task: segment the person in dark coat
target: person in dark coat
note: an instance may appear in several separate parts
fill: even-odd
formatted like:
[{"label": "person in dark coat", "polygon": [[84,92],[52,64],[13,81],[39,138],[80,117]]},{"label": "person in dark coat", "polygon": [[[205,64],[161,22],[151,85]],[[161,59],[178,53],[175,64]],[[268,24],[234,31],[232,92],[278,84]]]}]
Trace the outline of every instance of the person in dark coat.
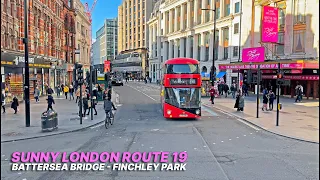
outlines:
[{"label": "person in dark coat", "polygon": [[85,116],[87,111],[88,110],[89,110],[88,98],[86,94],[83,98],[83,106],[84,112],[83,116]]},{"label": "person in dark coat", "polygon": [[47,109],[48,112],[50,108],[53,112],[53,109],[52,104],[56,104],[55,103],[54,99],[51,94],[49,94],[47,100],[48,106]]},{"label": "person in dark coat", "polygon": [[228,93],[229,89],[229,86],[226,84],[224,84],[223,87],[223,89],[225,93],[225,97],[227,98]]},{"label": "person in dark coat", "polygon": [[214,104],[215,92],[216,94],[214,87],[212,86],[209,92],[210,94],[212,104]]},{"label": "person in dark coat", "polygon": [[268,111],[267,105],[269,100],[268,94],[266,93],[264,93],[263,96],[263,104],[262,111],[264,111],[264,110]]},{"label": "person in dark coat", "polygon": [[269,92],[269,110],[272,111],[273,109],[273,103],[275,99],[275,95],[271,89]]},{"label": "person in dark coat", "polygon": [[5,113],[5,109],[6,111],[5,106],[5,94],[4,90],[1,94],[1,104],[3,111],[3,113]]},{"label": "person in dark coat", "polygon": [[17,114],[17,111],[19,104],[17,97],[15,97],[14,96],[13,101],[11,105],[11,108],[14,109],[15,113],[13,114]]},{"label": "person in dark coat", "polygon": [[240,94],[242,93],[238,94],[238,100],[239,98],[238,102],[238,106],[237,111],[244,111],[244,98],[242,94]]},{"label": "person in dark coat", "polygon": [[239,110],[239,104],[241,92],[239,89],[236,97],[236,101],[234,107],[235,108],[238,110]]}]

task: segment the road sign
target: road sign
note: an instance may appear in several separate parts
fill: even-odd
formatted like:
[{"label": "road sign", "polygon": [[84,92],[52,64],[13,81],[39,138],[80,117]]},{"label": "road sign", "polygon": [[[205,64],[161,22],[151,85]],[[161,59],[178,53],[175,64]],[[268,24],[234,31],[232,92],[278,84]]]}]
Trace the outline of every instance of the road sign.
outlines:
[{"label": "road sign", "polygon": [[76,49],[78,50],[75,50],[75,54],[80,54],[80,50]]}]

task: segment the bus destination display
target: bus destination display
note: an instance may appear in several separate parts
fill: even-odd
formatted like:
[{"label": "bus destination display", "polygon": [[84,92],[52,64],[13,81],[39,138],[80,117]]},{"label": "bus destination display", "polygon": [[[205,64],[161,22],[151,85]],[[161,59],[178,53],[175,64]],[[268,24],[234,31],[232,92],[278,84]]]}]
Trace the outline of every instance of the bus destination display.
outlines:
[{"label": "bus destination display", "polygon": [[172,78],[174,79],[170,79],[170,85],[197,85],[197,79],[191,78]]}]

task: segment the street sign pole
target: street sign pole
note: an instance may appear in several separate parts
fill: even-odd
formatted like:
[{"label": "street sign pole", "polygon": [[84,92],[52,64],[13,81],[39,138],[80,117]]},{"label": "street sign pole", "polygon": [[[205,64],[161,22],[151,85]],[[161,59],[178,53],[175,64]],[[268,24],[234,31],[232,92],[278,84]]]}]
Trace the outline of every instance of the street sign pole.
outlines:
[{"label": "street sign pole", "polygon": [[90,82],[89,80],[90,84],[89,82],[90,93],[91,107],[91,120],[93,120],[93,103],[94,105],[93,100],[93,92],[92,88],[93,82],[92,84],[93,80],[93,76],[92,78],[93,74],[93,71],[92,73],[93,69],[92,64],[90,64]]},{"label": "street sign pole", "polygon": [[28,14],[28,0],[24,0],[24,34],[25,38],[23,40],[25,47],[25,75],[24,90],[25,108],[26,127],[30,127],[30,90],[29,71],[29,67],[28,46],[28,19],[29,21]]},{"label": "street sign pole", "polygon": [[259,118],[259,100],[260,102],[259,97],[260,87],[259,89],[260,83],[260,78],[261,80],[260,73],[260,65],[258,65],[257,78],[257,87],[256,91],[257,95],[256,102],[257,100],[257,105],[256,118]]}]

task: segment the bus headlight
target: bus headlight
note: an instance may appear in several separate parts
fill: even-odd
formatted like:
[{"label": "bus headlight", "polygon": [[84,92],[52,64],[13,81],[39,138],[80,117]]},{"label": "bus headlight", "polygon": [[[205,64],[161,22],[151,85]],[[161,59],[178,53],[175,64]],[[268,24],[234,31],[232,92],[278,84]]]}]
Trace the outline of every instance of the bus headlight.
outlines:
[{"label": "bus headlight", "polygon": [[200,114],[200,110],[198,108],[196,111],[197,116],[198,115]]},{"label": "bus headlight", "polygon": [[170,115],[171,115],[171,110],[167,110],[167,114]]}]

